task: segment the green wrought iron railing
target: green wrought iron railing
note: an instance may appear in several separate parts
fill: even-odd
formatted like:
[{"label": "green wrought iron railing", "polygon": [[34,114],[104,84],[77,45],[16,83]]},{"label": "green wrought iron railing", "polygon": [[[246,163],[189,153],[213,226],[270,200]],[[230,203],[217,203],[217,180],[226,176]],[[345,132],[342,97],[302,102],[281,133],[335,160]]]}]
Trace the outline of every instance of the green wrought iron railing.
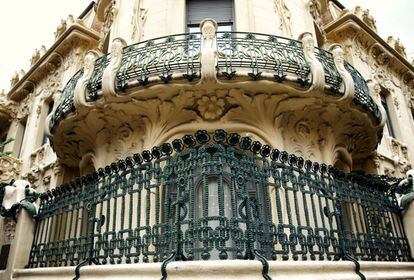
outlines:
[{"label": "green wrought iron railing", "polygon": [[64,88],[61,95],[59,104],[58,104],[50,121],[49,126],[51,132],[53,133],[56,124],[60,122],[68,113],[75,111],[73,100],[74,96],[74,92],[77,82],[83,74],[83,69],[81,69],[70,79]]},{"label": "green wrought iron railing", "polygon": [[359,72],[352,66],[349,63],[345,62],[345,68],[351,75],[353,79],[355,86],[355,91],[354,104],[361,105],[364,109],[373,113],[378,123],[380,123],[382,119],[381,113],[377,105],[370,94],[368,86],[365,80]]},{"label": "green wrought iron railing", "polygon": [[[217,66],[217,76],[226,79],[231,79],[240,74],[244,69],[248,72],[244,74],[255,80],[272,77],[276,82],[283,82],[287,79],[294,80],[304,87],[312,83],[309,66],[305,60],[301,41],[266,34],[239,32],[217,32],[217,49],[218,53]],[[200,78],[201,33],[188,33],[157,38],[125,47],[123,51],[121,65],[116,74],[117,91],[124,92],[129,88],[135,86],[145,86],[154,81],[161,81],[168,84],[173,78],[184,78],[190,81]],[[377,105],[371,97],[367,84],[359,72],[346,62],[345,66],[352,76],[355,84],[355,104],[360,105],[365,109],[373,113],[377,123],[381,123],[381,114]],[[315,47],[315,54],[322,64],[325,72],[325,80],[328,91],[335,95],[341,95],[342,78],[339,74],[333,60],[332,53]],[[54,113],[50,126],[52,132],[55,125],[73,109],[73,96],[76,83],[83,72],[79,72],[66,84],[61,101]],[[87,101],[92,102],[98,99],[102,85],[102,76],[111,59],[110,53],[97,59],[93,73],[87,85]]]},{"label": "green wrought iron railing", "polygon": [[87,84],[87,89],[88,93],[87,97],[87,101],[95,101],[99,98],[98,93],[102,88],[102,76],[105,69],[107,67],[109,63],[111,58],[111,54],[106,54],[96,60],[94,69],[92,74]]},{"label": "green wrought iron railing", "polygon": [[221,129],[211,134],[201,131],[184,137],[121,160],[86,176],[42,194],[35,234],[28,267],[52,267],[76,265],[84,263],[110,264],[166,261],[171,260],[251,259],[255,257],[271,260],[326,260],[353,259],[375,261],[411,261],[410,251],[401,221],[401,212],[396,201],[397,183],[390,178],[352,173],[346,174],[332,167],[307,160],[270,147],[236,133],[227,133]]},{"label": "green wrought iron railing", "polygon": [[117,87],[124,92],[132,81],[139,85],[147,85],[152,77],[160,79],[167,84],[173,77],[174,72],[179,72],[181,76],[191,81],[199,76],[200,72],[200,58],[201,44],[200,33],[187,33],[167,36],[149,40],[125,47],[123,53],[121,65],[117,73]]},{"label": "green wrought iron railing", "polygon": [[223,76],[229,79],[233,78],[237,73],[235,68],[245,68],[251,70],[248,74],[253,80],[257,80],[261,78],[264,71],[270,71],[278,82],[283,82],[288,74],[293,75],[301,83],[305,85],[310,83],[309,79],[310,69],[305,59],[302,47],[302,43],[299,41],[277,36],[257,33],[237,32],[217,32],[217,39],[218,61],[217,67],[218,69],[218,76]]}]

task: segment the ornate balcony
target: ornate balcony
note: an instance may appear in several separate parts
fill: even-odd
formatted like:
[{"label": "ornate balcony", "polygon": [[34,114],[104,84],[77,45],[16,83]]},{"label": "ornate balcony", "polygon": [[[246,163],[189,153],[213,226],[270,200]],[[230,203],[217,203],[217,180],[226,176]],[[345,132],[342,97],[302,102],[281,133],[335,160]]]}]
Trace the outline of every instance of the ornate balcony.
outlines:
[{"label": "ornate balcony", "polygon": [[92,173],[41,195],[41,202],[28,268],[45,267],[77,266],[77,274],[80,267],[89,264],[121,264],[155,262],[164,262],[161,273],[166,274],[165,265],[173,260],[210,260],[257,259],[263,262],[265,276],[267,260],[313,261],[332,260],[403,262],[411,260],[410,250],[401,223],[400,211],[395,194],[407,191],[397,187],[399,180],[383,176],[366,175],[353,173],[345,174],[330,166],[307,160],[234,133],[217,130],[210,134],[205,131],[198,131],[193,135],[188,135],[111,164]]},{"label": "ornate balcony", "polygon": [[[253,33],[233,32],[219,33],[215,35],[215,44],[216,56],[214,60],[217,78],[222,84],[246,80],[266,80],[278,83],[287,83],[300,88],[308,88],[316,83],[316,77],[312,71],[308,56],[314,55],[323,69],[325,94],[342,98],[351,98],[354,104],[359,106],[371,115],[378,125],[382,122],[382,117],[377,105],[371,96],[366,82],[359,72],[348,63],[344,63],[345,70],[351,75],[353,90],[349,89],[344,81],[344,73],[338,70],[338,66],[330,52],[314,47],[310,54],[305,54],[303,42],[296,40],[270,35]],[[202,53],[202,38],[200,33],[192,33],[167,36],[124,47],[118,63],[113,61],[112,54],[105,55],[99,58],[94,62],[93,71],[87,79],[85,102],[95,102],[102,98],[102,88],[103,74],[111,63],[115,63],[114,74],[115,91],[120,95],[128,94],[132,90],[137,90],[150,87],[157,84],[181,84],[188,82],[191,86],[200,82],[202,67],[201,59]],[[69,113],[75,111],[74,100],[74,92],[77,81],[82,77],[84,71],[80,70],[67,84],[64,88],[60,103],[54,112],[49,125],[52,133],[59,122]]]}]

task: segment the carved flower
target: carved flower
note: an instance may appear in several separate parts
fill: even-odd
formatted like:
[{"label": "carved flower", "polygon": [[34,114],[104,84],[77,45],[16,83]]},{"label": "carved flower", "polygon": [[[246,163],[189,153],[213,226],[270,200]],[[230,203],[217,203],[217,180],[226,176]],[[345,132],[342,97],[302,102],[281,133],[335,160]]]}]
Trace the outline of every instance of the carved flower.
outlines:
[{"label": "carved flower", "polygon": [[225,104],[224,100],[222,98],[218,98],[215,96],[207,97],[209,96],[203,96],[202,98],[198,100],[198,109],[199,111],[205,119],[209,120],[213,120],[217,118],[222,114],[224,110]]}]

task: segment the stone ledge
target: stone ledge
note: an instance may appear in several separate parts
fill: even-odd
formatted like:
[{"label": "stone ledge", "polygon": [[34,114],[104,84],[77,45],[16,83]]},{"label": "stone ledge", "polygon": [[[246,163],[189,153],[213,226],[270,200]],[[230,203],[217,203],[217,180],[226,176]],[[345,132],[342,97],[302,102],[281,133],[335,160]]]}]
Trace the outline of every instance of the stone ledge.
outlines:
[{"label": "stone ledge", "polygon": [[[210,279],[213,277],[222,280],[228,280],[232,279],[243,280],[262,279],[261,272],[262,267],[260,261],[231,260],[233,261],[204,261],[182,262],[172,262],[167,266],[168,280]],[[354,271],[354,264],[351,262],[339,261],[335,262],[329,261],[309,261],[305,262],[297,261],[272,261],[269,262],[270,268],[269,276],[274,280],[308,280],[312,279],[325,280],[332,280],[336,279],[347,280],[358,280],[360,279]],[[92,279],[125,279],[158,280],[161,278],[161,263],[151,263],[147,264],[129,264],[98,266],[89,266],[81,268],[81,280]],[[414,279],[414,263],[380,262],[361,262],[361,272],[366,276],[367,280],[404,279]],[[75,267],[64,267],[60,268],[50,268],[18,269],[13,272],[13,279],[20,280],[26,279],[30,280],[45,279],[72,279],[74,276]]]}]

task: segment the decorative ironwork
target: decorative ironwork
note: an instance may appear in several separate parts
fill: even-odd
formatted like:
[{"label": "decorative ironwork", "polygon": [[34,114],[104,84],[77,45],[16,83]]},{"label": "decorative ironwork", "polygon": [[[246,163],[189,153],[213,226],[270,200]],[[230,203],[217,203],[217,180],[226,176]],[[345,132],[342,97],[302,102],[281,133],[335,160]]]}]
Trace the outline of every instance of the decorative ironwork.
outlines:
[{"label": "decorative ironwork", "polygon": [[92,75],[89,80],[87,84],[88,95],[87,98],[88,101],[94,101],[98,99],[98,91],[101,90],[102,86],[102,76],[105,69],[108,65],[110,61],[110,54],[106,54],[96,60],[94,69]]},{"label": "decorative ironwork", "polygon": [[139,85],[147,86],[150,78],[155,77],[161,79],[164,83],[168,83],[172,78],[173,73],[178,71],[181,76],[191,81],[199,76],[200,70],[200,54],[201,46],[200,33],[192,33],[188,34],[181,34],[162,37],[131,45],[124,48],[122,60],[120,68],[117,73],[117,83],[120,90],[125,91],[131,81],[137,81]]},{"label": "decorative ironwork", "polygon": [[229,79],[233,78],[236,73],[235,68],[245,68],[250,69],[249,75],[253,81],[261,78],[263,71],[267,71],[271,73],[278,82],[284,81],[288,74],[293,75],[303,86],[309,83],[308,77],[311,70],[305,60],[302,48],[302,43],[296,40],[270,35],[254,33],[238,32],[217,32],[217,39],[218,61],[217,67],[219,76],[223,76]]},{"label": "decorative ironwork", "polygon": [[337,260],[341,258],[376,261],[407,261],[411,259],[409,247],[404,232],[393,185],[380,180],[371,180],[363,174],[345,174],[332,167],[307,160],[270,147],[236,133],[227,133],[222,130],[217,130],[212,134],[202,131],[184,137],[109,165],[93,173],[41,195],[41,203],[28,267],[46,267],[91,264],[154,262],[174,260],[245,259],[259,258],[264,264],[264,274],[266,270],[265,260]]},{"label": "decorative ironwork", "polygon": [[318,59],[322,64],[324,69],[325,75],[325,83],[328,85],[329,89],[332,93],[339,94],[339,92],[342,82],[342,78],[339,73],[334,63],[332,54],[329,52],[319,48],[316,48],[315,54]]},{"label": "decorative ironwork", "polygon": [[50,121],[50,131],[54,132],[54,128],[57,123],[65,116],[70,112],[73,112],[75,109],[73,101],[74,94],[74,90],[77,82],[83,74],[83,69],[81,69],[70,79],[63,90],[62,95],[60,99],[60,101]]},{"label": "decorative ironwork", "polygon": [[359,72],[352,66],[349,63],[345,62],[345,66],[346,70],[350,73],[353,79],[355,86],[355,94],[354,101],[357,105],[361,105],[364,109],[373,113],[376,119],[377,123],[380,123],[382,118],[381,113],[377,105],[371,96],[369,90],[368,86],[365,80]]}]

